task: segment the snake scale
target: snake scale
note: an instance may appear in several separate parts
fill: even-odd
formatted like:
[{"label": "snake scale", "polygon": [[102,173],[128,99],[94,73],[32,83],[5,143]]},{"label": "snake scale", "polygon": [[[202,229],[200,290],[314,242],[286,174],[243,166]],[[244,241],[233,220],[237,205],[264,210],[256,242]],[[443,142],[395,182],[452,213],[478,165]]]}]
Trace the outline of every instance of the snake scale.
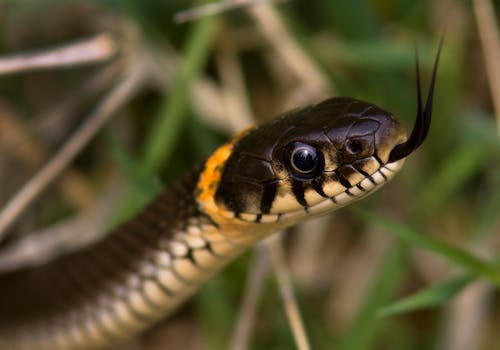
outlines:
[{"label": "snake scale", "polygon": [[157,197],[134,218],[120,226],[102,240],[82,250],[58,258],[41,266],[11,272],[0,276],[0,349],[89,349],[113,346],[140,333],[171,313],[217,271],[239,254],[264,237],[309,218],[327,213],[372,193],[390,180],[400,169],[406,157],[424,141],[430,126],[434,86],[439,56],[438,51],[426,104],[422,103],[419,73],[417,63],[417,78],[418,106],[416,122],[409,137],[392,114],[372,104],[351,98],[332,98],[317,104],[285,113],[268,124],[247,129],[219,148],[203,163]]}]

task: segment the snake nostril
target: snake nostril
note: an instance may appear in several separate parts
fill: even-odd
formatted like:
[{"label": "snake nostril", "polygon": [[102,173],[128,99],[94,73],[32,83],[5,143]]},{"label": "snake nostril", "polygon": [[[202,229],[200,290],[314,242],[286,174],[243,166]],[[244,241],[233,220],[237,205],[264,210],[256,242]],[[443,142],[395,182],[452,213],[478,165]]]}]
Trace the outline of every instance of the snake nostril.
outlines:
[{"label": "snake nostril", "polygon": [[346,144],[346,149],[349,153],[354,154],[358,154],[362,152],[363,150],[363,143],[359,140],[353,139],[355,140],[348,140]]}]

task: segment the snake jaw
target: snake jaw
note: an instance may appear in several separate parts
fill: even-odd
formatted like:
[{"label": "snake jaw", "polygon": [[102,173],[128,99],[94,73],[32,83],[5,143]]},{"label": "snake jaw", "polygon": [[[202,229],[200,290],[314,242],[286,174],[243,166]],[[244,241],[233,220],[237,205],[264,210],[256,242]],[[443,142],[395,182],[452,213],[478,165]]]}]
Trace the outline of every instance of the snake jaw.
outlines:
[{"label": "snake jaw", "polygon": [[419,147],[425,139],[428,133],[430,127],[432,116],[432,107],[435,83],[441,50],[443,41],[441,39],[433,68],[432,77],[425,106],[423,106],[422,100],[421,85],[420,72],[419,68],[418,57],[416,57],[416,71],[417,93],[417,114],[416,121],[410,136],[407,141],[394,147],[390,154],[388,162],[391,163],[406,157]]}]

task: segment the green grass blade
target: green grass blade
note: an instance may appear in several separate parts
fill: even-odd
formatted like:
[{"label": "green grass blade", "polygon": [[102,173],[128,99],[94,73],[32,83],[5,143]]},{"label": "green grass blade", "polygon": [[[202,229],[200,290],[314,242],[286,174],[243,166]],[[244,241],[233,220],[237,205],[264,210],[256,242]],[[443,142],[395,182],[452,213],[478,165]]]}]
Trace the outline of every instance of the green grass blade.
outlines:
[{"label": "green grass blade", "polygon": [[425,214],[434,212],[453,196],[463,188],[465,183],[474,175],[483,169],[482,165],[491,154],[490,150],[492,145],[488,142],[481,142],[477,140],[474,142],[469,142],[464,144],[455,151],[450,153],[450,155],[443,165],[425,186],[417,200],[417,212]]},{"label": "green grass blade", "polygon": [[105,134],[107,141],[109,150],[112,157],[116,162],[121,173],[124,174],[127,181],[127,185],[124,197],[126,200],[113,217],[110,223],[112,228],[123,221],[141,208],[149,202],[153,196],[159,192],[161,188],[161,184],[157,177],[145,171],[140,161],[130,153],[115,134],[108,132]]},{"label": "green grass blade", "polygon": [[[494,227],[499,223],[500,219],[498,215],[500,207],[500,191],[495,191],[494,189],[489,193],[484,195],[482,199],[481,209],[479,212],[477,220],[474,226],[475,230],[475,233],[481,236],[486,234],[490,235],[495,233]],[[500,189],[500,186],[496,187]]]},{"label": "green grass blade", "polygon": [[470,273],[486,278],[492,283],[496,285],[500,285],[500,269],[496,268],[462,249],[453,246],[416,231],[409,226],[386,219],[362,209],[356,208],[352,210],[364,219],[386,230],[401,239],[410,244],[436,253],[456,265],[461,267]]},{"label": "green grass blade", "polygon": [[115,134],[108,132],[106,135],[108,147],[111,155],[116,162],[121,173],[125,175],[129,183],[137,192],[141,192],[145,196],[150,198],[160,190],[160,184],[157,177],[146,172],[144,170],[139,160],[132,155],[126,148],[121,141]]},{"label": "green grass blade", "polygon": [[169,95],[165,97],[156,120],[152,123],[149,134],[146,138],[146,142],[143,157],[144,167],[151,172],[155,172],[159,170],[163,164],[166,164],[179,137],[181,129],[185,120],[185,113],[188,107],[189,86],[200,73],[208,56],[214,36],[216,27],[216,22],[210,18],[204,18],[196,23],[194,28],[188,40],[184,55],[184,59],[175,80],[175,83],[170,91]]},{"label": "green grass blade", "polygon": [[[140,162],[143,174],[156,174],[169,159],[180,136],[185,119],[185,113],[188,107],[189,86],[201,72],[210,50],[216,27],[216,22],[209,18],[197,21],[187,41],[183,60],[177,76],[168,96],[164,98],[157,117],[151,124],[150,131],[145,138],[146,142]],[[123,205],[118,209],[116,217],[119,222],[134,214],[153,197],[154,193],[147,198],[139,189],[132,186],[124,195]]]},{"label": "green grass blade", "polygon": [[471,275],[466,275],[443,282],[430,287],[388,305],[383,308],[378,312],[378,316],[385,317],[436,306],[442,305],[450,300],[474,279]]}]

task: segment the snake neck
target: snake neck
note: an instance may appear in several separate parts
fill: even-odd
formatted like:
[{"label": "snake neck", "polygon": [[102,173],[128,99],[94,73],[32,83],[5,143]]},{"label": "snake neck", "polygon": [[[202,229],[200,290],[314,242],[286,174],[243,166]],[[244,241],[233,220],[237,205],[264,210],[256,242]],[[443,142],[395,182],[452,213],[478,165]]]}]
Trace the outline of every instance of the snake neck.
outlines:
[{"label": "snake neck", "polygon": [[17,271],[0,276],[0,349],[69,349],[106,347],[139,333],[171,313],[220,268],[245,249],[248,245],[222,234],[218,223],[201,210],[194,194],[201,172],[196,168],[176,184],[160,195],[133,219],[119,227],[102,241],[76,253],[61,257],[40,267]]}]

